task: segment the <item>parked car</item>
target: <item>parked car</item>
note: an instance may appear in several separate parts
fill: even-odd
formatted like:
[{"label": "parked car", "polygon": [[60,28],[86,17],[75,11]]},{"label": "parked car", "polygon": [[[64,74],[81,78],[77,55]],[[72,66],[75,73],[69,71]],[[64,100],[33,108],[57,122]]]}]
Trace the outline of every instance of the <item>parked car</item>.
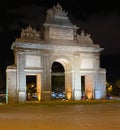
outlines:
[{"label": "parked car", "polygon": [[6,101],[6,94],[0,94],[0,102]]},{"label": "parked car", "polygon": [[54,99],[61,99],[65,98],[65,92],[54,92],[54,90],[51,94],[51,97]]}]

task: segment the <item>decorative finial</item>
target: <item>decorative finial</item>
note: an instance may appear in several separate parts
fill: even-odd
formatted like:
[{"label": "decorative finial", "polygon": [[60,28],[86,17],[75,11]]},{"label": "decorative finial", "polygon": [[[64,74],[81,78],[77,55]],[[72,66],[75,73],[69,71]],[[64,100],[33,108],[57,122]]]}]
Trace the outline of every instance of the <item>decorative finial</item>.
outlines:
[{"label": "decorative finial", "polygon": [[47,10],[47,19],[55,17],[56,18],[62,18],[63,20],[63,18],[67,19],[67,15],[68,13],[64,11],[59,3],[59,1],[56,6],[54,6],[51,10],[51,8]]}]

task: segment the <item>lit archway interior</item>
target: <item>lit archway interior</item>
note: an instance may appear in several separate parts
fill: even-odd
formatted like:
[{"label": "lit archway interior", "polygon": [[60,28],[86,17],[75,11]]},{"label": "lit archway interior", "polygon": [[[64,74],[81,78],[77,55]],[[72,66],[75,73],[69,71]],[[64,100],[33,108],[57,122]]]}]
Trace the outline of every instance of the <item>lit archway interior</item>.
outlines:
[{"label": "lit archway interior", "polygon": [[56,91],[64,93],[65,97],[65,98],[70,100],[72,97],[72,71],[70,63],[66,60],[64,59],[58,59],[54,61],[51,68],[52,71],[51,76],[51,86],[52,92],[58,92]]},{"label": "lit archway interior", "polygon": [[31,75],[26,75],[26,100],[29,100],[27,101],[31,100],[36,101],[36,100],[40,101],[41,99],[41,75],[39,74],[29,74]]}]

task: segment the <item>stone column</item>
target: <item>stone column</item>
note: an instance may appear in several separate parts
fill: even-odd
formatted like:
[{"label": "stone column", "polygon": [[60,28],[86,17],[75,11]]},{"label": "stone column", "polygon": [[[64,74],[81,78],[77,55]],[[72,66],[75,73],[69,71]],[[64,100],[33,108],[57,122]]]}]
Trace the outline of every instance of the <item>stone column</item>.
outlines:
[{"label": "stone column", "polygon": [[41,99],[41,75],[39,74],[37,74],[37,93],[38,101],[42,100]]},{"label": "stone column", "polygon": [[72,72],[71,71],[69,72],[65,72],[65,87],[66,97],[68,100],[72,99]]},{"label": "stone column", "polygon": [[74,65],[74,79],[75,77],[74,82],[74,99],[76,100],[80,100],[81,98],[81,81],[80,74],[79,70],[80,72],[79,67],[79,57],[80,59],[79,55],[75,55],[75,56],[74,60],[75,58]]},{"label": "stone column", "polygon": [[13,67],[9,67],[8,69],[7,67],[6,74],[6,103],[12,104],[10,103],[15,103],[17,102],[16,98],[17,100],[17,95],[16,94],[17,90],[16,85],[16,69],[13,68],[15,67],[11,68]]},{"label": "stone column", "polygon": [[23,52],[19,52],[18,54],[17,63],[17,79],[18,93],[18,102],[21,103],[26,101],[26,78],[24,70],[24,63],[25,65],[24,58],[24,53]]},{"label": "stone column", "polygon": [[96,99],[98,98],[96,98],[98,94],[99,92],[100,94],[100,86],[99,82],[101,82],[99,77],[100,75],[99,76],[100,66],[100,54],[99,53],[95,53],[94,56],[94,63],[95,75],[94,73],[95,79],[94,77],[95,81],[94,79],[95,85],[93,89],[94,93],[94,97],[92,98]]},{"label": "stone column", "polygon": [[49,56],[48,54],[44,54],[43,57],[43,79],[42,94],[42,100],[47,101],[51,100],[51,75],[50,72],[51,74],[50,70],[51,70],[50,66],[50,62],[49,59],[50,61]]},{"label": "stone column", "polygon": [[88,98],[89,99],[90,99],[94,98],[94,94],[93,87],[94,89],[93,82],[93,75],[91,74],[87,74],[85,77],[85,91]]}]

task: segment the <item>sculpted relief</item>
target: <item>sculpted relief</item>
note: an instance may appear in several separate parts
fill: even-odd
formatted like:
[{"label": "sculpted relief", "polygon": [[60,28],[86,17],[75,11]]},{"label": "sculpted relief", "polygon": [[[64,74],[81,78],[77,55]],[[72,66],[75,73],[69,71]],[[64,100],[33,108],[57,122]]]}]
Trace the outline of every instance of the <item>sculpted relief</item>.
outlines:
[{"label": "sculpted relief", "polygon": [[78,43],[84,44],[84,43],[88,44],[86,43],[90,44],[93,44],[93,40],[91,39],[90,34],[86,34],[85,35],[84,30],[82,30],[80,36],[78,33],[77,35],[77,39]]},{"label": "sculpted relief", "polygon": [[27,39],[36,40],[40,40],[40,33],[35,30],[37,29],[33,29],[30,25],[25,29],[22,29],[21,35],[21,39]]}]

